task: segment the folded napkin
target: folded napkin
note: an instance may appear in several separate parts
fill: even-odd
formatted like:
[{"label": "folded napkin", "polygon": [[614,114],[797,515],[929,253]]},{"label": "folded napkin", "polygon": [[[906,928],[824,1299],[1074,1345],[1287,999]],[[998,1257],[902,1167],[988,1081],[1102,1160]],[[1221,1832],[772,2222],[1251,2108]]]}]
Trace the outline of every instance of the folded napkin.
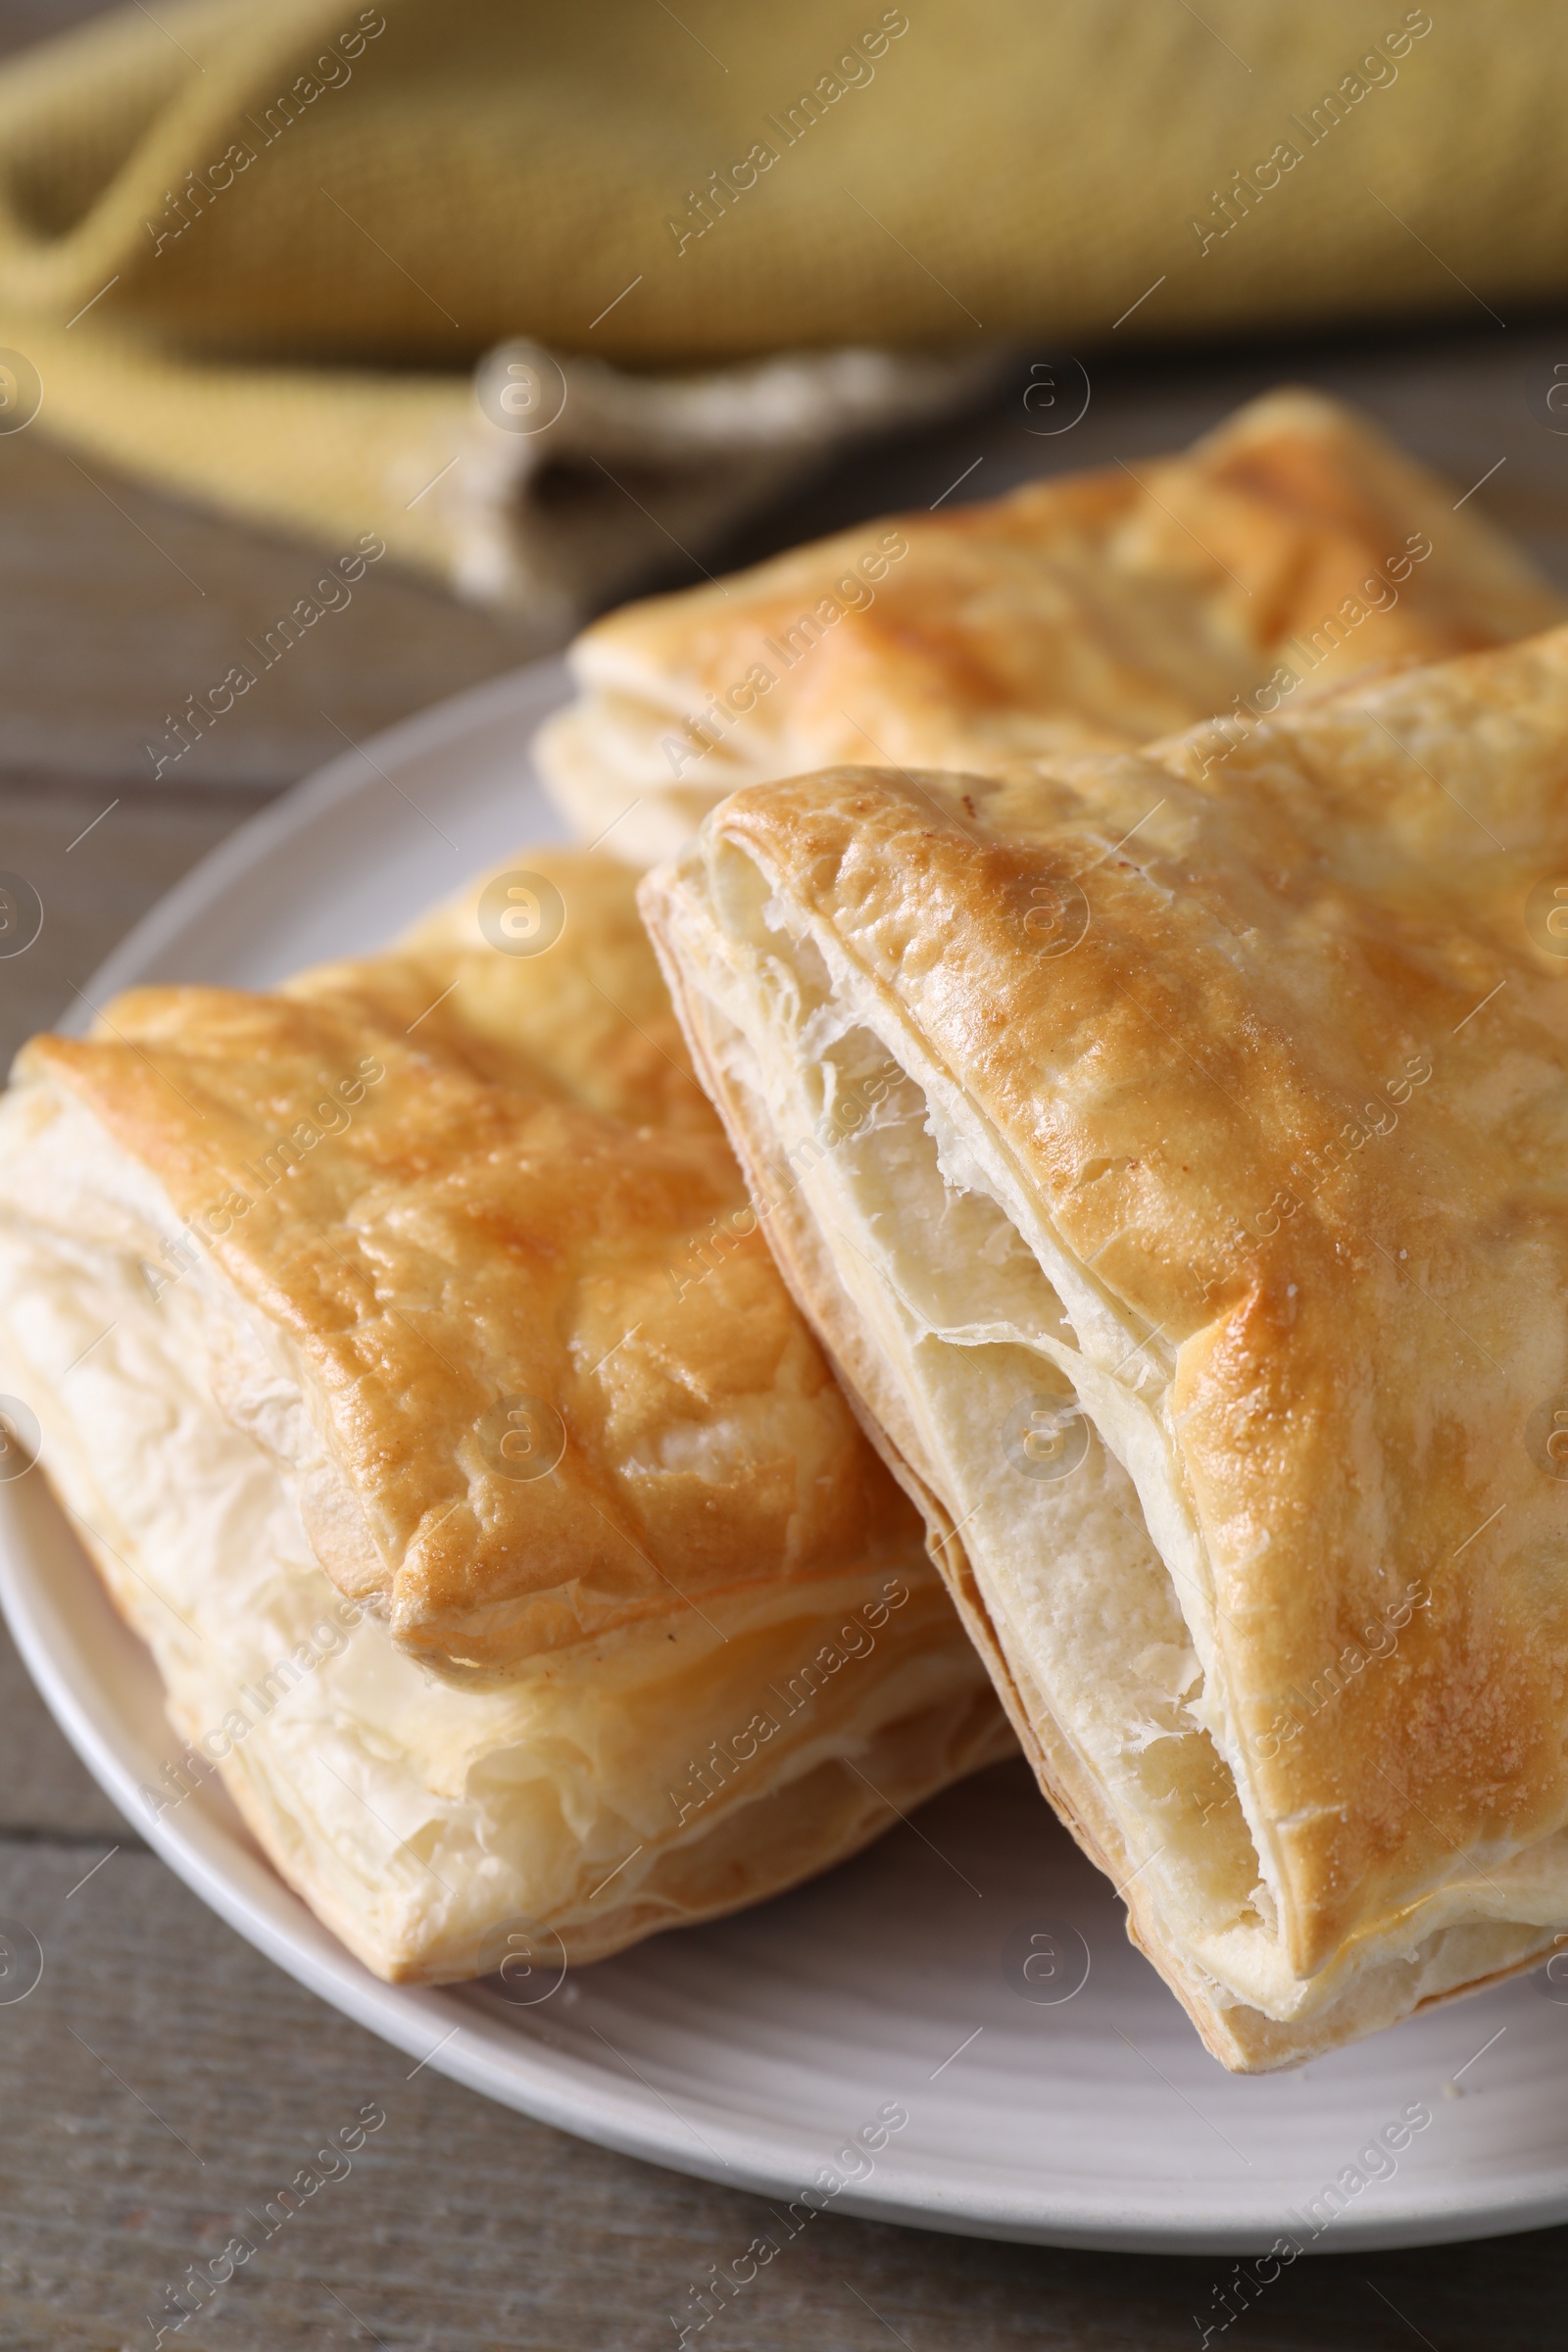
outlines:
[{"label": "folded napkin", "polygon": [[1568,271],[1568,181],[1558,158],[1568,69],[1550,0],[1518,0],[1505,21],[1463,0],[1440,12],[1332,0],[1297,13],[1247,0],[1154,10],[1123,0],[1043,11],[1026,0],[928,0],[738,11],[715,0],[604,0],[589,10],[438,0],[177,0],[108,16],[13,63],[0,81],[0,426],[39,419],[73,446],[252,518],[329,541],[374,529],[394,555],[475,594],[523,607],[553,632],[675,544],[691,551],[847,433],[924,414],[966,394],[1007,347],[1451,310],[1480,317],[1556,293]]}]

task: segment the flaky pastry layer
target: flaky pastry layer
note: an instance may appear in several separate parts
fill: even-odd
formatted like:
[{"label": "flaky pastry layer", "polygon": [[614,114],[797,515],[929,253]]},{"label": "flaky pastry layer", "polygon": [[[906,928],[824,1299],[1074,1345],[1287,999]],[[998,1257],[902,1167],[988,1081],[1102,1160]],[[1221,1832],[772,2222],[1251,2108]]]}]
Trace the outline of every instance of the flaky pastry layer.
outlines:
[{"label": "flaky pastry layer", "polygon": [[[859,1435],[759,1243],[733,1236],[717,1295],[753,1327],[706,1354],[708,1260],[688,1253],[709,1200],[744,1200],[716,1123],[695,1085],[621,868],[537,851],[518,863],[559,883],[569,912],[557,964],[501,957],[473,923],[473,897],[425,920],[399,952],[305,976],[278,999],[167,990],[111,1007],[99,1047],[41,1040],[0,1106],[0,1387],[27,1401],[44,1428],[43,1466],[117,1605],[153,1651],[189,1756],[145,1794],[159,1816],[216,1768],[276,1868],[368,1966],[390,1979],[435,1982],[507,1969],[513,1996],[547,1985],[553,1969],[760,1899],[846,1857],[954,1777],[1011,1750],[1010,1737],[921,1544],[918,1523]],[[590,1624],[566,1536],[558,1554],[568,1592],[532,1620],[536,1642],[434,1643],[388,1575],[342,1573],[389,1524],[383,1496],[452,1440],[454,1405],[482,1374],[507,1397],[509,1327],[551,1317],[584,1281],[614,1309],[613,1262],[557,1271],[563,1227],[528,1223],[527,1152],[561,1156],[554,1197],[602,1182],[612,1213],[657,1164],[687,1179],[655,1395],[635,1366],[618,1401],[633,1410],[633,1462],[598,1450],[574,1474],[634,1564]],[[560,1468],[516,1479],[504,1419],[454,1482],[503,1577],[514,1551],[523,1591]],[[697,1540],[635,1516],[637,1483],[666,1465],[685,1484]],[[549,1362],[581,1362],[580,1332],[565,1330]],[[380,1337],[401,1324],[411,1352],[389,1364]],[[382,1402],[400,1375],[416,1392],[395,1415]],[[405,1100],[378,1122],[377,1096],[401,1082]],[[590,1442],[568,1398],[570,1449]],[[594,1229],[586,1192],[574,1229]]]},{"label": "flaky pastry layer", "polygon": [[1516,548],[1355,414],[1313,392],[1287,389],[1253,402],[1183,454],[1038,480],[997,500],[880,519],[713,583],[634,604],[591,625],[569,654],[578,698],[544,727],[535,746],[541,771],[573,826],[637,865],[671,855],[729,790],[847,761],[1007,774],[1038,760],[1140,743],[1228,711],[1248,718],[1372,663],[1445,658],[1523,636],[1564,618],[1564,602]]},{"label": "flaky pastry layer", "polygon": [[[221,1408],[276,1458],[319,1562],[338,1587],[383,1616],[399,1643],[444,1672],[483,1681],[557,1648],[817,1580],[918,1549],[918,1526],[866,1444],[749,1218],[740,1171],[686,1064],[624,871],[612,861],[529,852],[524,869],[559,878],[566,928],[547,953],[514,958],[464,934],[472,911],[432,918],[403,951],[308,975],[277,996],[202,988],[137,989],[114,1002],[88,1040],[37,1037],[18,1057],[17,1090],[79,1103],[157,1188],[144,1201],[155,1260],[169,1276],[198,1264],[210,1296],[209,1369]],[[54,1182],[93,1188],[65,1152]]]},{"label": "flaky pastry layer", "polygon": [[848,770],[737,793],[643,896],[699,1065],[734,1135],[780,1264],[931,1525],[954,1590],[1054,1802],[1126,1894],[1134,1932],[1228,2065],[1286,2064],[1538,1958],[1568,1922],[1568,1552],[1555,1412],[1568,1429],[1568,971],[1542,899],[1568,856],[1568,630],[1526,645],[1359,686],[1236,739],[1212,727],[1152,752],[1066,762],[1027,783]]}]

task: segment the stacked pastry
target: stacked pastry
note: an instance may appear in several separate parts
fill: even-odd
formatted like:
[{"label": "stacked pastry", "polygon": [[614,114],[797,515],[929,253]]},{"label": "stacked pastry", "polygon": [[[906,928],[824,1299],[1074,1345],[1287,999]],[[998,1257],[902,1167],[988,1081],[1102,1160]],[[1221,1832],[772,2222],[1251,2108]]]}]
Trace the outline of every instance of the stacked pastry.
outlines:
[{"label": "stacked pastry", "polygon": [[[934,1550],[1053,1803],[1125,1894],[1133,1931],[1226,2064],[1259,2068],[1301,2058],[1549,1954],[1568,1919],[1568,629],[1515,648],[1352,689],[1260,729],[1219,765],[1210,729],[1138,755],[1070,762],[1026,784],[851,768],[735,794],[644,894],[706,1081],[724,1109],[786,1274],[932,1529]],[[782,1184],[781,1159],[869,1065],[898,1069],[875,1121]]]},{"label": "stacked pastry", "polygon": [[[1560,921],[1568,878],[1568,629],[1513,649],[1350,690],[1265,729],[1215,767],[1212,730],[1016,784],[852,768],[736,794],[644,893],[706,1080],[729,1121],[786,1274],[927,1520],[951,1588],[1056,1809],[1126,1894],[1133,1932],[1230,2066],[1298,2059],[1544,1957],[1568,1920],[1568,1013]],[[866,1067],[899,1068],[876,1120],[788,1182],[788,1152]],[[1041,901],[1077,909],[1069,934],[1031,931]]]},{"label": "stacked pastry", "polygon": [[[885,626],[884,698],[845,693],[842,707],[890,756],[851,767],[831,720],[811,774],[743,784],[641,896],[704,1083],[722,1110],[782,1270],[930,1531],[934,1554],[1054,1806],[1125,1895],[1132,1930],[1226,2065],[1255,2070],[1296,2061],[1540,1960],[1568,1925],[1568,628],[1502,643],[1557,600],[1364,435],[1296,402],[1265,404],[1150,487],[1214,563],[1207,590],[1129,651],[1133,687],[1187,676],[1217,710],[1216,648],[1251,668],[1228,714],[1146,746],[1157,696],[1101,701],[1108,621],[1170,583],[1151,552],[1153,518],[1118,484],[1061,484],[908,543],[905,587],[935,652],[910,690],[906,632],[875,607],[812,650],[819,669],[709,754],[765,778],[786,732],[794,755]],[[669,607],[603,624],[589,697],[557,741],[624,741],[635,650],[643,710],[752,625],[744,605],[718,624],[704,591],[710,634],[676,645]],[[1073,628],[988,613],[968,567],[975,543],[1052,512],[1050,543],[1007,558],[1049,595],[1077,567]],[[1420,557],[1419,587],[1377,613],[1368,576],[1308,691],[1301,617],[1334,594],[1356,537]],[[802,1146],[890,1067],[875,1113],[828,1152]],[[1343,497],[1316,461],[1339,439]],[[1086,553],[1087,514],[1121,514]],[[1091,742],[1109,710],[1128,749]],[[619,659],[619,740],[605,680]],[[1020,633],[1042,658],[1013,672]]]},{"label": "stacked pastry", "polygon": [[1514,547],[1356,416],[1314,393],[1284,390],[1253,403],[1184,455],[1035,482],[998,501],[875,521],[709,586],[633,605],[587,629],[569,656],[579,695],[539,736],[538,763],[574,828],[639,865],[675,853],[727,791],[844,761],[998,774],[1028,771],[1034,760],[1145,742],[1225,713],[1241,726],[1372,663],[1464,654],[1552,625],[1568,609]]},{"label": "stacked pastry", "polygon": [[[621,866],[540,851],[501,882],[501,906],[538,945],[542,910],[565,927],[544,954],[499,953],[479,928],[477,889],[386,956],[311,974],[271,997],[200,987],[137,990],[109,1005],[89,1040],[34,1039],[0,1108],[0,1384],[42,1422],[44,1466],[117,1604],[153,1650],[197,1773],[216,1767],[275,1865],[368,1966],[390,1978],[435,1980],[601,1956],[657,1930],[753,1902],[851,1853],[930,1792],[1013,1744],[921,1545],[918,1520],[871,1451],[774,1270],[715,1118],[695,1084]],[[188,1765],[153,1793],[155,1811],[194,1785]]]},{"label": "stacked pastry", "polygon": [[[119,1605],[155,1651],[180,1734],[217,1766],[276,1865],[373,1969],[427,1980],[484,1972],[514,1939],[580,1960],[763,1896],[853,1851],[923,1796],[1022,1740],[1048,1797],[1127,1896],[1133,1931],[1229,2066],[1284,2064],[1533,1960],[1568,1923],[1568,1564],[1556,1480],[1568,1423],[1559,860],[1568,869],[1568,638],[1558,598],[1454,496],[1331,404],[1288,393],[1257,404],[1184,457],[1033,486],[994,505],[886,522],[597,624],[573,654],[582,692],[539,747],[562,806],[620,858],[532,852],[382,956],[308,974],[275,994],[144,989],[111,1005],[88,1040],[35,1039],[0,1110],[0,1377],[44,1425],[44,1464]],[[662,857],[641,899],[676,1007],[634,912],[631,866]]]}]

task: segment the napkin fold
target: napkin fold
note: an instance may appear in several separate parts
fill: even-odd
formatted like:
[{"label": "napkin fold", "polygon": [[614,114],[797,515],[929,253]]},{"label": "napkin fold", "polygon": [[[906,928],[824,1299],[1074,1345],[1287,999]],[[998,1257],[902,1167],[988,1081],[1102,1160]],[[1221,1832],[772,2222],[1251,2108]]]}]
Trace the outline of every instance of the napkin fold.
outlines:
[{"label": "napkin fold", "polygon": [[1553,0],[1418,8],[1331,0],[1292,13],[1267,0],[1098,0],[1048,8],[1033,0],[799,0],[788,10],[738,9],[722,0],[604,0],[570,11],[521,1],[167,0],[103,17],[0,72],[0,430],[28,421],[157,483],[324,542],[374,529],[395,557],[560,630],[678,542],[692,552],[848,435],[936,413],[983,383],[1003,351],[1450,311],[1483,322],[1560,292],[1568,272],[1568,177],[1560,150],[1568,63]]}]

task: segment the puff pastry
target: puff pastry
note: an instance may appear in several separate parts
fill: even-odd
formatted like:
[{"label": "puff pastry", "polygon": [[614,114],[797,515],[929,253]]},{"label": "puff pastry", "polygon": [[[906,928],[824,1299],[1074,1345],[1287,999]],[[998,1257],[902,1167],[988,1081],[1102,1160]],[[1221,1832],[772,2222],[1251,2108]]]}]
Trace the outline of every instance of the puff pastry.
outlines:
[{"label": "puff pastry", "polygon": [[671,855],[728,790],[847,760],[1001,774],[1037,758],[1140,743],[1231,710],[1246,719],[1299,687],[1337,680],[1376,661],[1439,659],[1517,638],[1568,617],[1562,599],[1510,544],[1354,414],[1312,392],[1286,390],[1253,402],[1183,455],[1036,481],[997,501],[880,520],[782,556],[728,580],[631,605],[589,627],[569,654],[578,699],[544,727],[535,746],[540,769],[574,827],[635,864]]},{"label": "puff pastry", "polygon": [[848,769],[738,791],[642,893],[704,1078],[730,1126],[782,1268],[931,1528],[955,1594],[1054,1803],[1126,1897],[1132,1931],[1227,2066],[1258,2070],[1301,2059],[1540,1959],[1568,1929],[1568,629],[1521,645],[1346,688],[1238,737],[1213,725],[1139,754],[1087,757],[1016,781]]},{"label": "puff pastry", "polygon": [[[770,1262],[719,1127],[695,1083],[633,905],[631,876],[610,859],[533,851],[514,861],[566,917],[551,952],[517,958],[486,944],[472,892],[388,955],[309,974],[273,997],[200,988],[136,990],[109,1006],[88,1040],[34,1039],[0,1108],[0,1384],[38,1415],[46,1469],[122,1611],[154,1651],[197,1774],[216,1765],[270,1857],[353,1950],[384,1977],[437,1981],[494,1969],[515,1926],[537,1972],[758,1899],[845,1856],[952,1777],[1011,1749],[1011,1738],[923,1549],[919,1521],[867,1446]],[[148,1798],[156,1812],[194,1785],[177,1772]]]}]

